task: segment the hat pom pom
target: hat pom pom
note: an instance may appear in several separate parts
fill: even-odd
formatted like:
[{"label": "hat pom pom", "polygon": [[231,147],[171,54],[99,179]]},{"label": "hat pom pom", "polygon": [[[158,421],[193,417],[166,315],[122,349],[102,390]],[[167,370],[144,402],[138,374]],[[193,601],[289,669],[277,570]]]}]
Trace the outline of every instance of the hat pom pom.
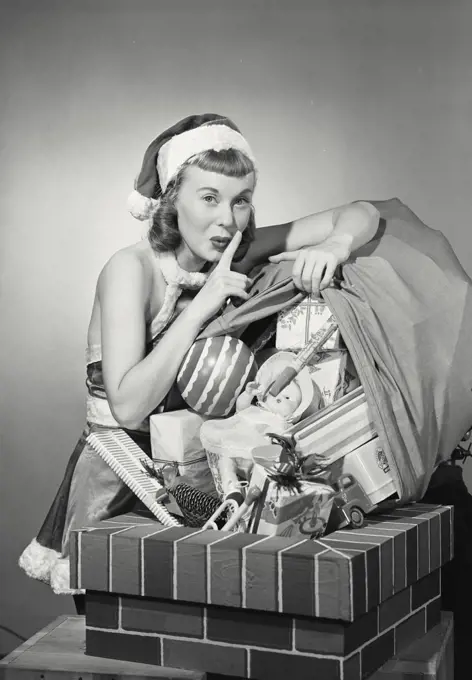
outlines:
[{"label": "hat pom pom", "polygon": [[127,202],[127,207],[132,216],[139,220],[143,221],[149,218],[158,205],[158,200],[147,197],[141,194],[137,190],[133,190],[129,196]]}]

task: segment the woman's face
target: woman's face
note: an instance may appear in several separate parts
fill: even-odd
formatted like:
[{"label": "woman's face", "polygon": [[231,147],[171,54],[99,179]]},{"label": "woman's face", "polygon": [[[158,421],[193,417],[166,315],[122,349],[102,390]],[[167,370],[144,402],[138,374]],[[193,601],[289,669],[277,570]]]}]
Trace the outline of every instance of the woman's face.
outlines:
[{"label": "woman's face", "polygon": [[217,262],[236,231],[244,231],[248,224],[252,210],[252,198],[255,186],[254,171],[242,178],[230,177],[201,169],[195,166],[188,166],[175,203],[182,242],[177,253],[181,266],[200,266],[204,261]]}]

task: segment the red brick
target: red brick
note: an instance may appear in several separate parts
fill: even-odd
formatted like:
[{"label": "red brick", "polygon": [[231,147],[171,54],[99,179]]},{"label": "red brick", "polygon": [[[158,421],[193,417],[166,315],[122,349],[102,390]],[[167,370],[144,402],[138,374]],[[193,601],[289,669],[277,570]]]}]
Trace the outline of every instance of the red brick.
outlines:
[{"label": "red brick", "polygon": [[80,543],[81,561],[81,585],[88,590],[109,591],[109,558],[108,539],[110,534],[117,530],[112,528],[98,529],[91,531],[85,531],[81,533]]},{"label": "red brick", "polygon": [[393,544],[393,551],[392,555],[393,561],[393,592],[399,592],[407,587],[406,566],[406,532],[393,522],[386,521],[375,518],[369,521],[369,525],[364,530],[371,531],[377,534],[391,537]]},{"label": "red brick", "polygon": [[[427,518],[431,516],[436,516],[440,526],[439,535],[440,533],[439,541],[440,565],[444,564],[452,559],[454,554],[453,547],[453,526],[454,510],[453,506],[436,506],[428,504],[416,503],[415,505],[402,508],[402,510],[407,510],[417,516],[423,516]],[[431,564],[431,571],[435,570],[435,561],[433,558],[433,564]]]},{"label": "red brick", "polygon": [[393,542],[393,558],[394,562],[393,581],[393,592],[395,593],[407,588],[407,581],[406,566],[407,558],[406,553],[407,549],[406,544],[406,534],[401,534],[394,537]]},{"label": "red brick", "polygon": [[330,545],[343,553],[347,550],[360,550],[364,557],[366,568],[366,575],[365,579],[366,585],[366,600],[365,611],[369,610],[380,602],[380,578],[379,574],[380,568],[380,549],[378,545],[358,540],[354,541],[344,541],[333,539],[329,536],[322,540],[326,545]]},{"label": "red brick", "polygon": [[367,542],[378,543],[380,552],[380,566],[379,570],[380,584],[380,601],[386,600],[394,594],[394,537],[387,532],[376,532],[374,527],[365,527],[356,531],[356,534]]},{"label": "red brick", "polygon": [[208,601],[212,604],[238,607],[242,607],[242,548],[259,541],[261,536],[243,533],[228,534],[226,539],[208,545],[208,567],[211,593]]},{"label": "red brick", "polygon": [[[315,586],[316,590],[315,614],[320,617],[337,618],[353,620],[355,608],[354,600],[356,587],[353,576],[353,567],[362,556],[363,570],[358,566],[358,572],[362,571],[364,588],[367,583],[365,554],[352,555],[343,550],[346,556],[342,558],[334,552],[328,552],[315,562],[318,568],[317,572],[318,579]],[[359,613],[366,611],[366,603],[358,601]]]},{"label": "red brick", "polygon": [[447,513],[446,508],[441,508],[440,512],[441,530],[441,565],[443,565],[452,559],[454,554],[454,550],[453,515],[454,515],[453,507],[452,506]]},{"label": "red brick", "polygon": [[361,680],[361,654],[357,653],[352,656],[344,662],[344,671],[343,680]]},{"label": "red brick", "polygon": [[114,592],[133,595],[139,595],[141,592],[141,542],[139,540],[156,532],[156,523],[143,523],[121,530],[110,537],[110,560],[111,564],[109,589]]},{"label": "red brick", "polygon": [[158,637],[150,636],[134,635],[130,633],[123,633],[86,629],[86,654],[92,656],[98,656],[108,658],[119,658],[120,660],[137,662],[157,665],[161,665],[161,642]]},{"label": "red brick", "polygon": [[379,631],[382,632],[390,627],[411,613],[411,586],[398,593],[379,605]]},{"label": "red brick", "polygon": [[140,547],[138,541],[131,541],[120,534],[111,537],[110,548],[110,559],[111,565],[109,590],[113,592],[140,595],[140,574],[141,570],[140,563]]},{"label": "red brick", "polygon": [[426,631],[426,608],[423,608],[412,615],[406,620],[396,626],[395,631],[395,654],[406,647],[414,641],[424,635]]},{"label": "red brick", "polygon": [[162,665],[166,667],[179,668],[194,670],[201,670],[233,676],[246,676],[247,660],[247,653],[245,649],[199,641],[190,641],[167,638],[162,638],[163,650]]},{"label": "red brick", "polygon": [[379,547],[380,549],[380,567],[379,571],[380,583],[380,602],[384,601],[394,594],[393,574],[394,554],[394,547],[393,540],[383,542]]},{"label": "red brick", "polygon": [[185,527],[176,527],[159,530],[159,525],[156,525],[156,533],[152,535],[142,539],[142,547],[144,559],[144,581],[143,588],[145,596],[167,599],[173,599],[174,541],[192,534],[195,531]]},{"label": "red brick", "polygon": [[256,650],[250,649],[250,677],[259,680],[281,680],[291,678],[298,680],[313,680],[317,677],[321,680],[341,680],[341,661],[312,656]]},{"label": "red brick", "polygon": [[430,570],[434,571],[441,566],[441,522],[439,514],[429,513],[426,515],[429,519],[429,528],[430,550]]},{"label": "red brick", "polygon": [[441,594],[440,570],[436,570],[416,583],[412,585],[412,610],[416,609]]},{"label": "red brick", "polygon": [[406,571],[407,585],[410,585],[416,582],[418,578],[418,530],[416,527],[415,530],[410,530],[406,532]]},{"label": "red brick", "polygon": [[184,603],[172,601],[142,598],[135,598],[123,596],[121,600],[122,605],[121,618],[123,629],[139,632],[157,633],[202,638],[203,632],[204,609],[202,605],[191,603]]},{"label": "red brick", "polygon": [[[246,607],[254,609],[269,611],[278,611],[278,551],[287,547],[287,539],[279,536],[273,536],[245,548]],[[294,544],[299,542],[295,539],[291,539]]]},{"label": "red brick", "polygon": [[413,578],[416,580],[429,573],[430,569],[430,546],[429,533],[430,535],[429,519],[422,517],[412,517],[412,510],[400,508],[395,513],[404,518],[404,521],[412,525],[417,525],[417,573]]},{"label": "red brick", "polygon": [[[367,583],[367,567],[364,553],[345,550],[343,552],[349,560],[349,575],[348,577],[350,590],[349,613],[348,617],[344,615],[344,611],[339,605],[338,614],[338,618],[351,621],[355,620],[366,612],[366,607],[367,599],[366,595]],[[320,607],[320,614],[323,610]],[[325,616],[327,612],[323,612]]]},{"label": "red brick", "polygon": [[107,593],[88,591],[86,593],[85,607],[86,625],[91,627],[117,629],[119,624],[119,599],[118,595]]},{"label": "red brick", "polygon": [[378,635],[378,618],[377,609],[374,610],[349,623],[315,618],[301,617],[295,617],[295,649],[301,652],[324,654],[340,656],[347,656]]},{"label": "red brick", "polygon": [[231,608],[208,606],[207,611],[207,636],[209,640],[225,642],[243,645],[249,645],[279,649],[290,649],[292,644],[292,633],[293,621],[292,617],[285,614],[240,610]]},{"label": "red brick", "polygon": [[438,624],[441,618],[441,597],[438,597],[429,603],[426,608],[427,626],[427,630],[429,630]]},{"label": "red brick", "polygon": [[[319,572],[319,561],[315,558],[322,553],[328,553],[327,549],[316,542],[303,541],[279,553],[281,568],[280,572],[282,577],[279,587],[282,594],[282,612],[312,616],[316,615],[316,590],[318,586],[320,593],[329,584],[335,592],[334,597],[337,589],[337,585],[331,574],[327,580],[324,574]],[[332,568],[337,572],[336,564]]]},{"label": "red brick", "polygon": [[175,582],[178,599],[203,603],[207,601],[208,596],[207,589],[207,549],[208,545],[222,537],[219,531],[207,530],[206,531],[198,532],[191,535],[178,541],[176,545],[177,569],[175,574],[176,582]]},{"label": "red brick", "polygon": [[377,520],[381,522],[384,520],[389,522],[389,526],[391,525],[399,528],[405,532],[406,544],[406,585],[410,585],[416,581],[418,577],[418,526],[408,520],[414,515],[406,517],[397,510],[393,510],[387,514],[377,516]]},{"label": "red brick", "polygon": [[367,678],[389,659],[394,655],[394,631],[390,630],[382,635],[362,649],[361,653],[362,665],[362,678]]}]

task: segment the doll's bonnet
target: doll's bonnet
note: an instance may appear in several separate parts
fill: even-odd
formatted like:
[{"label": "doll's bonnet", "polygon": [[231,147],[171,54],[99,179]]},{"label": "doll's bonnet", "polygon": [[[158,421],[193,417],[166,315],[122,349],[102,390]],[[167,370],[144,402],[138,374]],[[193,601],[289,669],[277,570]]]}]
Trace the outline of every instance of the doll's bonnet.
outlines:
[{"label": "doll's bonnet", "polygon": [[[318,410],[322,401],[322,396],[318,386],[313,381],[307,368],[305,366],[296,376],[293,380],[298,386],[302,396],[300,404],[291,416],[291,420],[295,422],[304,415],[308,409]],[[294,353],[279,351],[268,358],[261,366],[256,377],[256,381],[262,385],[267,386],[279,376],[283,369],[292,364],[294,359]]]}]

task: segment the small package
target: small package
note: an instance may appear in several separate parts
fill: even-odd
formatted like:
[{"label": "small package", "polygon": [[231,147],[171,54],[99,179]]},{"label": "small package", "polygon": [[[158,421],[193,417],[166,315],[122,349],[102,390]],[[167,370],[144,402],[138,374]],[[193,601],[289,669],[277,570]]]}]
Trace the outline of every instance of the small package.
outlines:
[{"label": "small package", "polygon": [[320,389],[323,399],[323,405],[328,406],[341,397],[344,393],[346,385],[346,374],[347,350],[337,350],[339,351],[323,352],[317,356],[315,362],[309,364],[308,368],[310,376]]},{"label": "small package", "polygon": [[297,480],[296,484],[287,484],[261,465],[255,463],[249,487],[256,486],[261,489],[261,494],[252,507],[251,514],[248,520],[247,532],[265,535],[290,537],[315,538],[322,536],[326,528],[331,511],[334,495],[333,488],[327,485],[303,480]]},{"label": "small package", "polygon": [[[277,321],[276,336],[276,349],[297,351],[304,348],[316,334],[328,321],[333,320],[331,310],[325,302],[313,296],[307,296],[298,304],[279,313]],[[337,329],[325,343],[324,348],[329,350],[336,349],[341,347],[339,329]]]},{"label": "small package", "polygon": [[334,481],[346,475],[354,479],[360,486],[367,497],[369,503],[375,506],[396,493],[396,488],[388,460],[378,438],[374,438],[345,455],[340,456],[335,453],[326,463],[330,472],[330,479]]},{"label": "small package", "polygon": [[212,475],[209,467],[207,457],[200,440],[200,429],[205,417],[187,409],[183,409],[171,412],[155,414],[150,417],[150,429],[152,456],[154,461],[158,466],[171,463],[178,467],[179,473],[185,476],[192,486],[202,491],[215,495],[215,488]]},{"label": "small package", "polygon": [[287,430],[286,435],[293,437],[297,453],[303,456],[316,453],[321,459],[326,460],[330,459],[334,456],[340,457],[349,453],[374,438],[377,434],[370,410],[367,403],[363,388],[359,387],[349,394],[342,397],[326,408],[304,419]]}]

